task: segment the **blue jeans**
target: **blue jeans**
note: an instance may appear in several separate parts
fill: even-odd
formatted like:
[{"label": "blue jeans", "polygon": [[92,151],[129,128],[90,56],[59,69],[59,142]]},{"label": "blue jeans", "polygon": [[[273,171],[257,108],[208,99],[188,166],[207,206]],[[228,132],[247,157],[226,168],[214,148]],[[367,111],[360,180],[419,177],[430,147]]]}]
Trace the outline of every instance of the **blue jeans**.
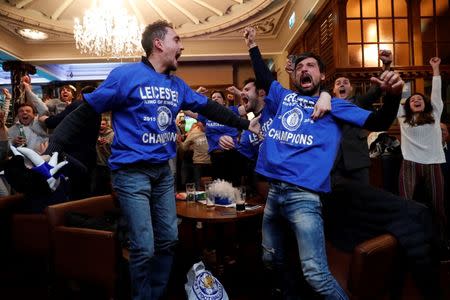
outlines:
[{"label": "blue jeans", "polygon": [[[325,246],[325,242],[320,198],[317,194],[304,190],[297,186],[282,182],[272,182],[270,188],[264,213],[262,230],[263,236],[262,242],[263,248],[263,260],[266,267],[272,271],[284,272],[285,266],[285,249],[283,249],[285,234],[286,223],[294,232],[297,242],[299,256],[302,269],[305,279],[314,290],[328,300],[335,299],[348,299],[345,293],[331,274],[328,268]],[[283,292],[286,299],[298,299],[298,296],[292,295],[292,291],[284,291]]]},{"label": "blue jeans", "polygon": [[117,194],[121,209],[127,222],[129,231],[130,247],[129,251],[130,255],[129,264],[133,295],[133,299],[140,300],[159,299],[164,293],[168,282],[173,261],[174,251],[178,235],[173,176],[168,163],[162,164],[147,164],[143,163],[139,165],[131,165],[112,172],[112,182],[114,189]]}]

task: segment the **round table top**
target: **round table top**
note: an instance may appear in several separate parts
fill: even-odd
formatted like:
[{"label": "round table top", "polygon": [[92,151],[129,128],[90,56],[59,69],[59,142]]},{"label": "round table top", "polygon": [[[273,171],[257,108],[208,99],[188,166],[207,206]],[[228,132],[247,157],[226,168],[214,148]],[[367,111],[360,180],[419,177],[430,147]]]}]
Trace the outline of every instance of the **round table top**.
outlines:
[{"label": "round table top", "polygon": [[259,204],[258,207],[246,210],[238,213],[234,207],[228,207],[216,206],[213,208],[207,208],[206,205],[198,202],[189,202],[177,200],[176,203],[177,216],[181,218],[191,219],[197,221],[216,223],[226,222],[230,222],[236,220],[247,218],[255,216],[262,215],[264,211],[264,205]]}]

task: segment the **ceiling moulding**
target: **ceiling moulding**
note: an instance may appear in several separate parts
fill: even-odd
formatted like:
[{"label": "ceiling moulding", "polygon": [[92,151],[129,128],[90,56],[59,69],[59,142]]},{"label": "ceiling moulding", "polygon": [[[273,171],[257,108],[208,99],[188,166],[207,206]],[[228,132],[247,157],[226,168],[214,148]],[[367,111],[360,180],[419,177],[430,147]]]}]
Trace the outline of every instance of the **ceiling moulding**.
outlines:
[{"label": "ceiling moulding", "polygon": [[197,25],[187,23],[175,28],[178,34],[183,37],[192,37],[216,32],[237,24],[254,16],[265,9],[274,2],[280,2],[280,0],[261,0],[257,1],[253,0],[254,1],[248,1],[242,4],[238,4],[231,6],[223,16],[212,16],[208,18],[204,24],[195,24]]},{"label": "ceiling moulding", "polygon": [[14,20],[19,23],[23,26],[31,26],[42,31],[53,31],[61,33],[66,33],[72,35],[73,29],[73,19],[70,24],[57,20],[53,20],[45,16],[41,13],[37,11],[28,9],[18,9],[12,4],[3,4],[7,1],[0,1],[0,16],[6,18],[11,21]]},{"label": "ceiling moulding", "polygon": [[193,39],[197,40],[205,39],[203,38],[220,40],[227,39],[243,39],[243,30],[248,26],[252,26],[256,28],[257,32],[257,38],[266,39],[272,39],[277,37],[283,21],[284,17],[291,7],[291,1],[287,0],[274,2],[269,8],[249,18],[243,18],[238,24],[223,29],[217,32],[195,37]]}]

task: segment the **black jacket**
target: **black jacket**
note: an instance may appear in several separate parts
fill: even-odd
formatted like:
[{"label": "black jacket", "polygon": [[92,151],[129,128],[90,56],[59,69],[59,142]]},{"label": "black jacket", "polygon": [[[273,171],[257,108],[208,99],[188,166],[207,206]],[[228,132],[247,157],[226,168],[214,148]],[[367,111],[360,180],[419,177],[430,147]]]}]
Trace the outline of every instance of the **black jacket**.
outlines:
[{"label": "black jacket", "polygon": [[[348,123],[342,123],[342,135],[341,142],[335,162],[335,168],[342,168],[346,171],[349,171],[369,167],[371,163],[369,156],[367,140],[368,132],[366,130]],[[377,86],[372,86],[366,94],[358,97],[353,97],[349,100],[363,109],[372,110],[372,104],[380,98],[382,93],[380,88]],[[379,130],[387,130],[382,128]]]}]

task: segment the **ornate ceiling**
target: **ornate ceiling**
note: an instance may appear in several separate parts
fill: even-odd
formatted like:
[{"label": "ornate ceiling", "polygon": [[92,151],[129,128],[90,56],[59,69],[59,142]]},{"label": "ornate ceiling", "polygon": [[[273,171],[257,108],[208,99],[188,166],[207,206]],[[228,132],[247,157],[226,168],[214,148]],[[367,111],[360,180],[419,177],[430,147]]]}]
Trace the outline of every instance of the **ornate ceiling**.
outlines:
[{"label": "ornate ceiling", "polygon": [[[141,24],[148,24],[159,19],[165,19],[173,24],[178,34],[182,37],[185,50],[181,59],[187,61],[214,60],[231,60],[248,59],[248,54],[242,39],[242,29],[249,25],[256,26],[259,40],[265,55],[272,56],[282,53],[298,30],[298,26],[289,32],[287,21],[294,8],[300,7],[304,15],[297,14],[299,21],[303,21],[305,17],[312,9],[316,10],[326,1],[320,0],[162,0],[121,0],[129,15],[135,15]],[[95,0],[0,0],[0,51],[21,60],[26,61],[38,66],[59,63],[74,63],[105,62],[106,58],[89,56],[76,49],[73,34],[73,24],[76,17],[82,19],[85,10],[91,7]],[[21,36],[17,31],[24,28],[36,29],[48,34],[48,39],[41,41],[30,40]],[[124,61],[137,59],[131,58]]]},{"label": "ornate ceiling", "polygon": [[[274,37],[277,33],[278,25],[290,1],[283,0],[157,0],[123,0],[122,2],[129,15],[135,15],[141,24],[148,24],[159,19],[165,19],[172,23],[184,42],[188,39],[201,39],[208,38],[218,40],[242,37],[240,29],[249,24],[257,23],[260,34]],[[63,44],[68,44],[74,48],[73,33],[74,18],[82,19],[84,11],[92,5],[93,0],[0,0],[0,30],[16,38],[16,43],[21,44],[23,48],[32,47],[39,44],[46,45],[54,45],[59,47]],[[27,39],[18,34],[18,29],[27,28],[40,30],[48,34],[48,39],[38,42]],[[27,55],[27,51],[15,48],[12,54],[16,54],[24,59],[37,60],[36,53]],[[69,57],[74,55],[68,52]],[[5,46],[6,50],[11,47]],[[49,59],[44,56],[43,60]]]}]

